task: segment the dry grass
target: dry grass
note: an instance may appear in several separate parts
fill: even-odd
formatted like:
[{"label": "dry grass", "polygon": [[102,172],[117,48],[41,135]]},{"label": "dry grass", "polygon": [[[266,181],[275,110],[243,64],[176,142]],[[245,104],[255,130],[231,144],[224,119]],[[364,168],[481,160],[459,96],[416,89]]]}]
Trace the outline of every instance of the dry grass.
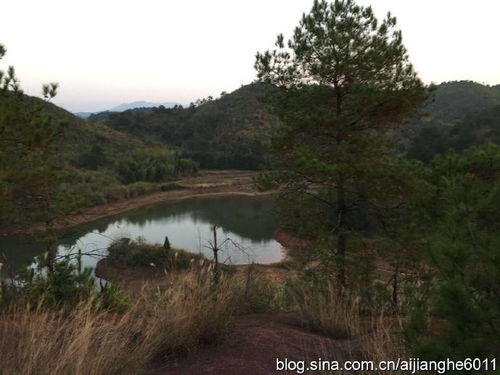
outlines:
[{"label": "dry grass", "polygon": [[[348,360],[365,361],[369,360],[376,364],[382,361],[395,361],[399,358],[404,359],[408,357],[401,332],[402,328],[402,317],[380,313],[376,315],[363,315],[360,308],[356,297],[335,287],[333,283],[326,282],[320,286],[301,284],[293,290],[293,296],[303,322],[310,328],[333,339],[330,343],[325,343],[323,347],[315,349],[321,354],[321,358],[342,361]],[[398,374],[403,372],[388,371],[384,372],[370,371],[364,373],[377,374],[387,373]],[[339,374],[338,372],[326,370],[317,373],[327,375]],[[310,348],[304,348],[304,353],[308,352]],[[342,349],[337,345],[342,341]],[[318,358],[308,358],[316,360]]]},{"label": "dry grass", "polygon": [[[397,361],[398,358],[404,359],[408,358],[408,354],[405,348],[403,337],[400,333],[402,329],[402,318],[397,316],[386,316],[382,314],[377,317],[370,317],[366,329],[367,332],[360,337],[359,344],[363,359],[372,361],[375,363],[382,361]],[[372,374],[403,374],[403,371],[383,371],[373,371]]]},{"label": "dry grass", "polygon": [[334,338],[347,338],[356,335],[359,331],[359,306],[356,298],[338,288],[332,282],[328,282],[320,287],[316,286],[303,286],[293,291],[293,296],[295,300],[302,319],[310,328],[317,331]]},{"label": "dry grass", "polygon": [[201,343],[215,340],[223,335],[228,325],[236,299],[231,280],[223,276],[217,289],[212,286],[210,269],[205,269],[186,272],[180,276],[166,289],[143,288],[129,311],[121,315],[104,312],[95,312],[89,303],[79,305],[70,312],[49,310],[27,306],[0,315],[0,374],[5,375],[61,374],[90,375],[140,374],[154,361],[162,360],[179,351],[186,351]]}]

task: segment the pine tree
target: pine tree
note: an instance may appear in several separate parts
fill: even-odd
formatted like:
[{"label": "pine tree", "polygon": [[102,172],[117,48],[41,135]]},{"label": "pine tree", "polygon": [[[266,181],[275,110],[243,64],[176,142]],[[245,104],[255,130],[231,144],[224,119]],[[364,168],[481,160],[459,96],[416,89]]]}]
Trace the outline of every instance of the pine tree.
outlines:
[{"label": "pine tree", "polygon": [[[500,146],[490,143],[477,147],[471,147],[461,156],[453,152],[436,158],[431,165],[427,179],[430,188],[415,202],[415,216],[420,228],[419,235],[423,240],[420,247],[432,276],[431,293],[414,304],[414,313],[408,325],[406,332],[415,355],[428,359],[453,358],[459,360],[467,358],[483,358],[500,355],[500,235],[498,228],[500,217]],[[440,328],[437,332],[423,324],[428,317],[440,320]]]},{"label": "pine tree", "polygon": [[[0,184],[1,188],[0,201],[1,211],[0,222],[19,218],[40,220],[50,225],[57,209],[54,204],[56,199],[58,180],[58,171],[55,165],[55,154],[53,147],[56,138],[62,129],[64,124],[54,122],[52,118],[43,112],[43,101],[30,98],[23,94],[16,76],[14,67],[9,66],[6,72],[0,71]],[[43,97],[47,101],[53,98],[57,92],[57,83],[43,85],[42,89]],[[1,45],[0,50],[0,59],[5,55],[6,49]]]},{"label": "pine tree", "polygon": [[[54,223],[57,218],[62,216],[80,203],[80,199],[76,199],[63,188],[64,172],[61,167],[55,148],[56,140],[61,136],[66,124],[55,120],[45,109],[47,102],[57,95],[58,83],[46,84],[42,86],[43,100],[26,96],[20,88],[14,67],[9,66],[6,72],[0,71],[0,224],[22,221],[37,221],[45,224],[45,232],[39,240],[47,251],[45,264],[51,271],[54,264],[56,245]],[[0,45],[0,59],[5,55],[6,49]]]},{"label": "pine tree", "polygon": [[[390,14],[380,23],[375,16],[371,8],[360,6],[351,0],[337,0],[331,3],[324,0],[316,0],[309,14],[304,14],[291,39],[285,44],[283,34],[277,37],[276,50],[257,54],[255,67],[258,73],[258,80],[279,87],[279,94],[268,100],[284,124],[273,142],[278,168],[284,171],[281,182],[300,197],[310,196],[326,205],[331,213],[324,235],[333,236],[335,242],[331,245],[338,268],[339,283],[346,284],[345,266],[349,245],[349,238],[353,238],[356,231],[355,221],[373,205],[386,198],[396,141],[395,136],[406,118],[426,98],[426,89],[413,69],[402,41],[402,34],[396,27],[396,18]],[[298,212],[299,216],[305,217],[304,212]]]}]

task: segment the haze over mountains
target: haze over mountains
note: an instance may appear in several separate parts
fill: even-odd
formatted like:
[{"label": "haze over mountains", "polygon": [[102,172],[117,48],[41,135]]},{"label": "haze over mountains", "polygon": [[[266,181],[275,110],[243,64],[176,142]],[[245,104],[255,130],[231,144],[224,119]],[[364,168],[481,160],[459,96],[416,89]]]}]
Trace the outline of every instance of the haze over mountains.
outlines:
[{"label": "haze over mountains", "polygon": [[157,102],[139,101],[135,101],[130,103],[124,103],[105,111],[83,112],[79,112],[73,113],[77,116],[83,118],[87,118],[92,115],[97,113],[106,112],[120,112],[132,109],[141,108],[148,108],[164,106],[166,108],[171,108],[176,105],[180,105],[180,103],[172,102]]}]

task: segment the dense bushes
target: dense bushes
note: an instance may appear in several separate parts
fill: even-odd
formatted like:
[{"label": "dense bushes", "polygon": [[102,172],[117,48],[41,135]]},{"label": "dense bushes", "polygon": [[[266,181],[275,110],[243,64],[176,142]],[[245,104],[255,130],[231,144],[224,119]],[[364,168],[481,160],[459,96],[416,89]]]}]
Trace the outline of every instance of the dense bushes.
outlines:
[{"label": "dense bushes", "polygon": [[175,167],[175,153],[162,148],[152,148],[150,149],[137,149],[126,155],[123,155],[116,163],[116,169],[120,178],[123,183],[128,184],[139,181],[158,182],[163,181],[174,175]]},{"label": "dense bushes", "polygon": [[[499,355],[500,341],[500,236],[497,228],[500,217],[500,147],[491,143],[467,149],[462,157],[452,152],[433,161],[427,179],[431,188],[415,202],[415,211],[421,230],[422,241],[419,247],[429,268],[428,282],[419,288],[427,291],[413,303],[414,312],[408,326],[407,334],[413,351],[422,358],[447,358],[462,359],[467,357],[480,358]],[[444,322],[438,334],[427,325],[429,319]]]},{"label": "dense bushes", "polygon": [[190,159],[178,157],[177,153],[161,147],[151,148],[136,148],[126,153],[107,152],[99,146],[92,146],[89,152],[82,154],[79,161],[74,163],[83,169],[72,170],[65,182],[67,189],[85,200],[86,205],[99,205],[136,197],[156,191],[177,189],[183,187],[174,182],[168,182],[160,187],[159,184],[180,176],[195,175],[198,171],[198,164]]},{"label": "dense bushes", "polygon": [[170,182],[160,186],[161,191],[165,191],[180,190],[186,189],[187,187],[177,182]]},{"label": "dense bushes", "polygon": [[139,196],[160,190],[157,184],[141,181],[126,185],[123,185],[120,180],[108,171],[101,170],[91,171],[80,170],[72,175],[68,182],[68,188],[77,195],[83,197],[86,201],[85,205],[96,205],[105,204],[121,200]]},{"label": "dense bushes", "polygon": [[108,259],[112,265],[118,266],[141,267],[155,267],[161,270],[182,269],[188,268],[193,261],[203,259],[202,255],[193,254],[183,250],[175,249],[169,247],[146,243],[143,239],[138,239],[137,241],[133,241],[127,238],[122,238],[112,243],[108,249]]},{"label": "dense bushes", "polygon": [[103,149],[100,145],[93,145],[89,151],[84,153],[80,155],[79,159],[75,163],[76,165],[83,168],[94,170],[106,165],[108,161]]},{"label": "dense bushes", "polygon": [[44,309],[59,309],[70,310],[83,303],[87,305],[96,311],[111,311],[123,313],[130,307],[129,301],[122,291],[112,284],[108,284],[97,288],[92,268],[83,268],[81,264],[81,254],[77,253],[74,257],[66,257],[52,261],[47,257],[38,259],[35,267],[29,267],[17,274],[11,279],[1,281],[0,298],[0,312],[5,309],[18,308],[24,306],[31,306]]},{"label": "dense bushes", "polygon": [[239,296],[238,308],[237,312],[241,314],[255,313],[274,312],[283,310],[287,308],[285,297],[285,285],[275,282],[264,275],[258,268],[258,266],[252,264],[247,266],[244,273],[237,284],[240,291]]},{"label": "dense bushes", "polygon": [[278,186],[275,181],[276,180],[270,172],[262,172],[257,175],[251,178],[256,188],[261,192],[268,191],[274,189],[276,189]]},{"label": "dense bushes", "polygon": [[175,167],[175,174],[178,175],[196,175],[199,169],[199,163],[188,158],[176,158]]}]

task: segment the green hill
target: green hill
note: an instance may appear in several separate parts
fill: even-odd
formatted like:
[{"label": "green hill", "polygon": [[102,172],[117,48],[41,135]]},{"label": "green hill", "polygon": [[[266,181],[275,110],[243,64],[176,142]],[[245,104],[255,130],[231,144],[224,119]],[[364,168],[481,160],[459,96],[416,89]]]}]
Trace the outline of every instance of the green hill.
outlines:
[{"label": "green hill", "polygon": [[[184,156],[191,158],[199,162],[202,168],[229,169],[233,168],[244,169],[256,169],[268,159],[266,149],[270,139],[271,133],[278,123],[277,119],[268,113],[259,99],[268,92],[269,88],[262,85],[251,84],[240,88],[232,93],[223,95],[217,100],[210,98],[199,101],[186,108],[179,106],[172,108],[161,107],[146,111],[131,110],[120,113],[107,113],[104,119],[107,125],[113,129],[130,134],[146,142],[166,144],[176,147],[182,150]],[[103,115],[91,117],[91,120],[103,120]]]},{"label": "green hill", "polygon": [[[131,135],[147,143],[168,145],[180,149],[183,155],[199,162],[203,168],[223,168],[256,169],[268,160],[267,148],[273,130],[279,126],[278,120],[267,111],[260,99],[270,91],[269,86],[250,84],[217,99],[207,98],[185,108],[181,106],[131,110],[119,113],[105,112],[90,117],[91,121],[102,121],[112,129]],[[404,132],[402,141],[404,151],[408,157],[429,161],[437,154],[445,152],[451,148],[459,149],[491,139],[495,140],[494,131],[488,131],[486,127],[494,127],[495,112],[488,112],[495,106],[500,105],[500,86],[487,86],[469,81],[456,81],[439,84],[432,96],[420,111],[409,123]],[[466,129],[472,129],[476,120],[482,122],[481,131],[474,131],[474,137],[468,137]],[[489,118],[487,125],[480,119],[481,115]],[[487,111],[482,115],[478,114],[483,111]]]},{"label": "green hill", "polygon": [[492,106],[500,104],[500,86],[487,86],[471,81],[455,81],[439,84],[431,101],[425,106],[424,110],[432,114],[433,118],[444,123],[451,124],[455,124],[461,122],[467,114],[479,111]]},{"label": "green hill", "polygon": [[[410,122],[405,132],[405,148],[407,156],[429,162],[436,154],[441,154],[450,149],[462,150],[471,145],[481,143],[490,139],[494,140],[493,134],[498,122],[498,113],[491,108],[500,105],[500,86],[487,86],[469,81],[456,81],[439,84],[435,91],[425,106],[419,111],[419,115]],[[474,134],[473,138],[468,136]],[[478,130],[474,130],[476,126]]]},{"label": "green hill", "polygon": [[[70,169],[78,168],[83,170],[87,169],[94,170],[106,165],[109,166],[120,156],[133,150],[145,147],[145,143],[129,134],[115,130],[107,126],[103,123],[95,122],[89,122],[54,104],[36,97],[24,96],[22,99],[26,108],[38,108],[55,123],[62,124],[60,136],[56,137],[56,146],[59,162]],[[96,165],[87,165],[84,160],[87,154],[97,147],[103,151],[104,158],[109,161],[100,165],[98,161]]]},{"label": "green hill", "polygon": [[482,110],[482,111],[470,113],[465,118],[463,122],[457,125],[450,131],[452,145],[456,150],[461,151],[471,145],[478,145],[486,141],[490,141],[495,143],[500,144],[500,105],[496,105]]},{"label": "green hill", "polygon": [[[12,159],[9,163],[0,165],[0,207],[14,207],[9,203],[15,198],[21,184],[14,182],[39,170],[44,166],[29,162],[29,154],[38,161],[37,150],[46,139],[50,139],[50,165],[54,167],[60,177],[59,188],[71,194],[75,201],[87,206],[106,203],[136,196],[160,189],[159,184],[173,179],[182,174],[191,174],[197,171],[197,165],[189,159],[179,158],[178,153],[174,148],[163,145],[151,145],[130,135],[111,128],[102,123],[86,121],[55,105],[39,98],[22,95],[16,95],[5,92],[0,97],[0,107],[4,109],[0,115],[1,124],[0,132],[5,137],[0,144],[8,154],[3,155]],[[43,121],[54,125],[50,132],[51,136],[43,135],[39,138],[30,132],[36,131],[36,121]],[[25,214],[12,212],[10,215],[0,216],[0,222],[13,222]],[[15,139],[23,143],[22,147],[16,147]],[[25,185],[30,181],[28,176],[22,181]],[[21,159],[27,159],[21,164]]]},{"label": "green hill", "polygon": [[44,112],[48,115],[56,122],[62,122],[64,126],[61,136],[57,138],[57,146],[62,157],[61,160],[71,165],[77,166],[79,158],[80,158],[95,146],[102,147],[109,156],[113,157],[118,153],[143,146],[143,142],[135,138],[128,134],[120,132],[110,128],[103,123],[89,122],[80,118],[60,107],[36,97],[25,97],[27,106],[41,106]]}]

